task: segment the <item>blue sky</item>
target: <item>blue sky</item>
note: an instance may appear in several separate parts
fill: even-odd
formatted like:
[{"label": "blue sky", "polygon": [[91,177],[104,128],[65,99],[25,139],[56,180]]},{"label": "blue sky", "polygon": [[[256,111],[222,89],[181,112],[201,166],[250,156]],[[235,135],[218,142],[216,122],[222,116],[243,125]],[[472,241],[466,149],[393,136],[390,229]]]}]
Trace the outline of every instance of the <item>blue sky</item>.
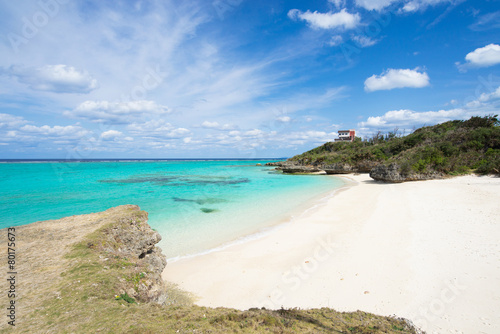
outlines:
[{"label": "blue sky", "polygon": [[340,129],[356,129],[359,136],[368,137],[378,131],[398,130],[408,134],[415,128],[454,119],[500,113],[500,1],[444,0],[340,0],[287,1],[283,0],[136,1],[0,0],[0,158],[248,158],[289,157],[332,140]]}]

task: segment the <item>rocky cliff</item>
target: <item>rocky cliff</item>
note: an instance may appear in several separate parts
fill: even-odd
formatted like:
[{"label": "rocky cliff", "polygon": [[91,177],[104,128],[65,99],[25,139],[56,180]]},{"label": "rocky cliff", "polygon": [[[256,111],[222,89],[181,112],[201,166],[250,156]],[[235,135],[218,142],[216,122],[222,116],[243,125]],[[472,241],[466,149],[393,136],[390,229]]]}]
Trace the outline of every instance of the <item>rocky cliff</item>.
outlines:
[{"label": "rocky cliff", "polygon": [[155,245],[161,240],[160,234],[152,229],[147,222],[149,217],[146,211],[140,211],[139,206],[127,205],[115,209],[126,211],[127,215],[118,218],[108,225],[101,228],[98,232],[98,237],[96,241],[89,242],[89,247],[95,249],[103,255],[109,258],[110,256],[124,258],[135,266],[135,277],[133,273],[131,279],[124,278],[120,280],[122,284],[119,289],[120,294],[126,293],[131,297],[143,302],[153,302],[161,304],[165,303],[167,299],[166,287],[161,274],[166,265],[166,257],[162,253],[161,249]]}]

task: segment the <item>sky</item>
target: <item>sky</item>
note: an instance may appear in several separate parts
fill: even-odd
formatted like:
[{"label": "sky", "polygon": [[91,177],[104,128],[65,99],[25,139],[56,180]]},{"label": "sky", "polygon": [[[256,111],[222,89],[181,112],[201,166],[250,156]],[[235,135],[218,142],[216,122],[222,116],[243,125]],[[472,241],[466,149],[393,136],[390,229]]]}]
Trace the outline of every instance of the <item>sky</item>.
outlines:
[{"label": "sky", "polygon": [[115,1],[74,0],[0,0],[0,159],[195,158],[271,158],[290,157],[336,139],[338,130],[355,129],[359,137],[368,138],[378,132],[398,131],[404,135],[419,127],[446,121],[500,113],[500,0],[209,0]]}]

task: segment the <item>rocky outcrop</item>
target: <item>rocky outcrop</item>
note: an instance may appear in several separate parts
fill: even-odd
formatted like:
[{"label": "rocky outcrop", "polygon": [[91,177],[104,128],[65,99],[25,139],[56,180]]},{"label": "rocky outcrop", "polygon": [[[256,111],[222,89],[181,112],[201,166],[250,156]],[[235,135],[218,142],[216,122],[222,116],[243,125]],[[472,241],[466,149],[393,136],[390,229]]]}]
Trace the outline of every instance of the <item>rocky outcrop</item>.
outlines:
[{"label": "rocky outcrop", "polygon": [[405,172],[397,163],[393,163],[389,165],[379,165],[373,168],[370,172],[370,177],[377,181],[381,181],[393,183],[400,183],[408,181],[416,181],[423,180],[440,179],[444,178],[444,174],[436,172],[424,173],[417,173],[411,170]]},{"label": "rocky outcrop", "polygon": [[282,170],[284,174],[285,173],[290,174],[302,174],[317,173],[322,171],[323,169],[319,166],[309,165],[305,165],[297,164],[296,162],[288,161],[280,161],[278,162],[273,162],[267,163],[264,165],[269,166],[275,166],[277,171],[278,170]]},{"label": "rocky outcrop", "polygon": [[280,161],[276,162],[269,162],[264,165],[267,166],[271,166],[280,167],[282,166],[284,162]]},{"label": "rocky outcrop", "polygon": [[316,173],[321,171],[323,170],[314,166],[302,166],[292,165],[290,166],[283,166],[282,169],[283,173],[291,173],[289,174],[298,173]]},{"label": "rocky outcrop", "polygon": [[357,169],[353,166],[348,164],[336,163],[337,164],[325,165],[322,169],[328,174],[345,174],[357,172]]},{"label": "rocky outcrop", "polygon": [[100,232],[102,235],[98,240],[98,249],[108,257],[111,256],[122,258],[134,264],[136,271],[127,279],[122,279],[123,285],[121,289],[121,293],[126,293],[133,298],[143,302],[153,302],[161,304],[165,303],[167,299],[166,286],[161,276],[161,274],[167,264],[165,255],[163,255],[161,249],[155,245],[161,240],[160,234],[152,229],[147,222],[149,217],[146,211],[140,211],[138,206],[130,205],[120,207],[128,213],[123,215],[115,222],[103,228]]}]

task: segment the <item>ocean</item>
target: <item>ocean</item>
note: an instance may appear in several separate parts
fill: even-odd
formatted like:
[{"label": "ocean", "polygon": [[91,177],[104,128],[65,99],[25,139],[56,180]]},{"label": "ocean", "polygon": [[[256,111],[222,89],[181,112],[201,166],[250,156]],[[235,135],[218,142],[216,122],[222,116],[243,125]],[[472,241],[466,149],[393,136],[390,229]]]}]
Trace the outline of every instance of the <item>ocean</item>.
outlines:
[{"label": "ocean", "polygon": [[273,167],[257,166],[273,160],[143,160],[95,161],[72,162],[62,161],[3,161],[0,165],[0,228],[22,225],[38,221],[57,219],[68,216],[102,211],[115,206],[126,204],[135,204],[149,213],[149,224],[163,236],[159,246],[170,260],[209,251],[256,234],[281,222],[289,221],[305,210],[311,201],[326,196],[343,185],[342,179],[328,176],[306,175],[286,175],[275,171]]}]

